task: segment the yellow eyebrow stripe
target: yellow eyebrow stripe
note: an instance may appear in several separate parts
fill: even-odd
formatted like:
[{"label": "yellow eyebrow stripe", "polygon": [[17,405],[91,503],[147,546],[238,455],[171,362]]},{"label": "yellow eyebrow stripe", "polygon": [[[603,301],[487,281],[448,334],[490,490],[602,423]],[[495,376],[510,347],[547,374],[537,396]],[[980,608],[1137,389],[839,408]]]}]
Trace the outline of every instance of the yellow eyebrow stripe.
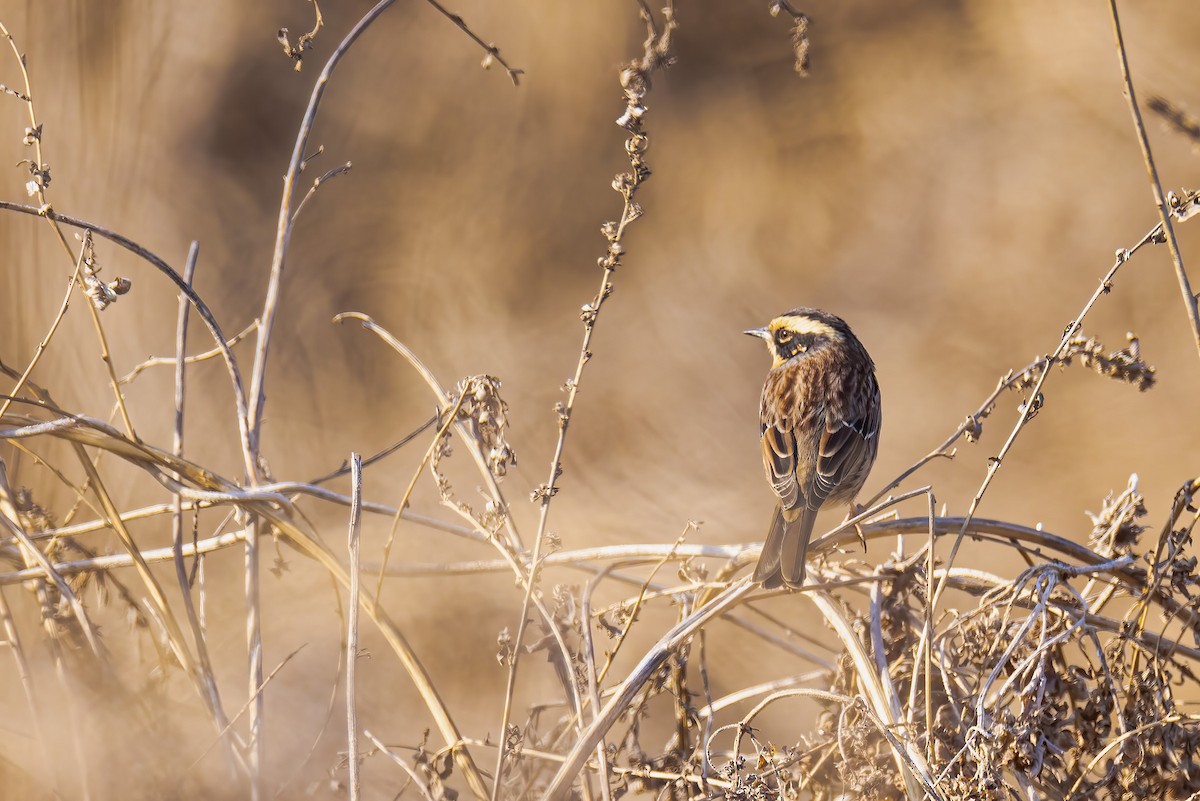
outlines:
[{"label": "yellow eyebrow stripe", "polygon": [[807,317],[785,317],[774,318],[769,325],[769,329],[773,332],[785,328],[797,334],[808,334],[822,336],[834,336],[835,332],[831,327],[824,323]]}]

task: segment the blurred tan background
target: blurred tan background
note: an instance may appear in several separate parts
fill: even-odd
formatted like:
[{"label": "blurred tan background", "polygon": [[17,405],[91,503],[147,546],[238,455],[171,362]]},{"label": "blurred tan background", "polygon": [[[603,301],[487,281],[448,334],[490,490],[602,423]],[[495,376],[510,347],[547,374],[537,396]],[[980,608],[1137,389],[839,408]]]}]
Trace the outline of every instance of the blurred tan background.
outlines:
[{"label": "blurred tan background", "polygon": [[[1136,243],[1157,219],[1121,87],[1107,9],[1098,3],[811,2],[812,76],[794,75],[787,22],[768,16],[765,2],[680,4],[675,67],[657,78],[648,100],[651,178],[639,197],[648,214],[630,228],[624,267],[599,322],[550,522],[566,546],[673,541],[689,519],[705,523],[691,542],[734,543],[759,539],[772,501],[758,461],[757,397],[769,360],[742,332],[795,305],[814,305],[845,316],[876,359],[885,400],[882,447],[869,493],[942,441],[1007,372],[1052,349],[1120,248]],[[528,491],[545,480],[556,431],[553,408],[580,348],[579,307],[596,292],[601,223],[620,214],[610,178],[625,168],[618,67],[639,52],[644,31],[632,2],[512,4],[457,0],[452,8],[526,74],[515,89],[500,70],[481,71],[479,49],[425,3],[397,4],[365,35],[334,74],[310,144],[326,148],[306,177],[352,160],[354,169],[323,187],[301,215],[291,252],[268,382],[264,450],[278,479],[307,479],[336,467],[352,450],[373,453],[429,417],[434,403],[411,370],[368,333],[328,322],[337,311],[367,312],[423,357],[445,384],[483,371],[502,378],[519,462],[504,485],[527,539],[537,529]],[[276,29],[308,30],[313,8],[300,0],[247,3],[3,2],[0,15],[28,56],[56,208],[123,232],[181,268],[191,239],[202,246],[196,285],[230,335],[261,313],[283,175],[312,83],[333,47],[370,4],[326,3],[324,27],[298,75],[275,42]],[[1075,367],[1048,380],[1045,410],[1023,434],[979,511],[1083,540],[1105,494],[1138,473],[1156,526],[1177,487],[1200,469],[1195,411],[1200,369],[1166,248],[1139,252],[1083,329],[1116,350],[1134,330],[1160,382],[1146,395]],[[496,632],[515,625],[520,601],[509,577],[391,582],[391,606],[470,733],[497,735],[504,677],[494,658]],[[268,787],[288,781],[319,733],[332,687],[340,629],[326,578],[285,548],[291,572],[263,575],[266,669],[309,642],[268,688]],[[221,771],[204,768],[178,779],[212,735],[182,679],[151,676],[153,648],[127,653],[129,688],[150,687],[176,701],[152,727],[100,708],[79,725],[93,748],[96,796],[221,788]],[[0,359],[23,367],[55,314],[70,266],[42,220],[0,214]],[[1125,5],[1123,22],[1137,89],[1200,112],[1200,7],[1158,0]],[[165,280],[107,243],[99,249],[106,276],[129,275],[135,289],[105,314],[118,372],[173,348],[176,300]],[[35,378],[69,408],[106,419],[112,401],[79,298]],[[390,742],[415,744],[427,722],[406,677],[372,631],[360,669],[364,724]],[[236,478],[240,472],[231,395],[221,366],[213,361],[190,370],[188,456]],[[210,636],[231,712],[245,700],[240,551],[210,557]],[[981,442],[921,473],[951,514],[962,514],[1014,421],[1020,397],[1004,396]],[[735,645],[714,656],[715,692],[803,669],[757,641],[730,635]],[[170,370],[150,371],[128,393],[143,438],[170,446]],[[345,735],[340,708],[285,795],[327,797]],[[1194,146],[1146,115],[1165,186],[1200,186]],[[490,550],[404,525],[396,557],[413,562],[490,557]],[[417,443],[367,473],[367,496],[396,504],[425,446]],[[0,95],[0,163],[23,159],[24,105]],[[36,774],[23,715],[12,713],[0,735],[3,757]],[[28,461],[16,478],[60,514],[73,499]],[[554,694],[550,671],[534,656],[520,674],[523,702]],[[400,776],[376,758],[365,771],[370,797],[392,797]],[[1192,222],[1178,229],[1194,283],[1200,285],[1200,230]],[[344,543],[345,510],[311,507],[329,543]],[[0,170],[0,198],[23,200],[26,173]],[[413,501],[419,511],[449,518],[426,478]],[[28,594],[9,590],[30,640],[39,635]],[[123,503],[162,502],[164,492],[137,480]],[[370,522],[363,558],[375,561],[388,523]],[[12,666],[3,662],[5,701],[23,710]],[[0,83],[21,86],[14,58],[0,54]],[[138,529],[149,545],[170,539],[165,522]],[[805,601],[777,604],[779,614],[811,617]],[[209,347],[204,330],[192,322],[193,351]],[[118,614],[108,625],[112,638],[126,636]],[[247,375],[253,348],[238,348]]]}]

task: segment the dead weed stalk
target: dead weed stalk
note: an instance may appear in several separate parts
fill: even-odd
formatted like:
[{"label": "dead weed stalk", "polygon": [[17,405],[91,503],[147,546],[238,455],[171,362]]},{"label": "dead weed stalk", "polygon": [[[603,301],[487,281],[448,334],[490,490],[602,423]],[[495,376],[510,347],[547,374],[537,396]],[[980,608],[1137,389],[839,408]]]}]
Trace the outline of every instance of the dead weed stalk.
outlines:
[{"label": "dead weed stalk", "polygon": [[[264,698],[291,655],[263,677],[259,547],[270,534],[314,560],[351,599],[345,647],[348,792],[360,796],[360,772],[400,769],[394,782],[430,801],[453,801],[462,790],[479,799],[615,799],[628,794],[680,799],[981,799],[1184,798],[1200,795],[1200,716],[1188,712],[1177,688],[1195,680],[1200,660],[1200,582],[1194,545],[1200,477],[1183,482],[1149,538],[1151,511],[1135,476],[1093,514],[1091,530],[1070,538],[974,514],[1017,437],[1046,408],[1046,382],[1073,364],[1147,391],[1157,378],[1134,335],[1116,352],[1083,333],[1084,317],[1113,289],[1120,269],[1145,246],[1168,243],[1197,340],[1196,309],[1171,225],[1193,216],[1200,202],[1195,191],[1164,198],[1148,150],[1112,5],[1126,88],[1162,214],[1159,224],[1117,258],[1050,353],[1002,376],[993,392],[940,444],[883,487],[863,511],[814,542],[813,582],[787,600],[824,625],[796,627],[766,608],[781,592],[761,592],[744,575],[760,545],[700,546],[685,542],[693,524],[673,543],[566,550],[547,526],[593,335],[626,252],[625,231],[645,213],[636,195],[649,176],[645,120],[652,77],[671,63],[676,9],[640,7],[647,34],[637,57],[619,70],[627,169],[612,180],[622,202],[618,219],[604,223],[599,289],[581,309],[582,341],[556,414],[557,436],[546,480],[534,492],[536,531],[528,546],[499,482],[516,459],[498,378],[472,375],[447,388],[411,349],[365,314],[346,311],[336,321],[356,320],[410,365],[432,394],[437,414],[392,447],[313,481],[276,480],[261,452],[266,366],[296,216],[323,182],[348,172],[349,162],[324,174],[296,204],[309,136],[331,73],[361,35],[393,2],[384,0],[367,13],[333,51],[313,88],[288,166],[261,316],[229,340],[192,284],[199,251],[194,243],[183,273],[122,234],[54,210],[47,195],[50,181],[26,58],[3,25],[22,83],[2,96],[26,105],[27,189],[36,206],[0,200],[0,209],[44,218],[65,250],[66,291],[58,313],[22,367],[0,366],[12,383],[0,402],[0,588],[0,622],[42,764],[25,766],[51,794],[89,796],[89,726],[71,726],[73,776],[52,768],[48,705],[77,715],[86,693],[109,692],[135,707],[145,701],[113,664],[116,644],[94,621],[98,609],[118,604],[154,649],[159,671],[182,674],[208,718],[231,780],[257,798],[266,796]],[[430,670],[388,614],[381,592],[385,576],[467,575],[504,572],[514,578],[515,633],[499,633],[497,659],[508,675],[495,739],[464,733]],[[118,380],[100,315],[114,303],[137,302],[127,279],[99,277],[111,242],[158,269],[181,293],[174,355],[148,359]],[[416,690],[440,742],[398,747],[359,726],[359,613],[383,635]],[[95,419],[60,406],[34,376],[78,290],[83,294],[115,403],[110,421]],[[207,646],[203,555],[233,547],[245,548],[246,703],[232,719]],[[232,387],[241,475],[231,478],[185,457],[185,367],[220,355]],[[934,459],[953,458],[959,440],[975,443],[1010,392],[1022,396],[1014,423],[963,517],[937,515],[930,485],[891,494]],[[390,566],[391,535],[376,562],[359,560],[361,514],[425,525],[491,549],[494,559]],[[736,626],[788,674],[714,697],[710,654],[721,643],[713,622]],[[166,364],[175,367],[173,447],[158,447],[139,438],[123,392],[143,371]],[[362,470],[418,439],[425,452],[395,507],[363,498]],[[518,711],[519,664],[534,652],[544,653],[559,680],[553,697]],[[301,506],[317,502],[350,508],[348,559],[326,545]],[[121,510],[110,490],[114,461],[163,493],[164,503]],[[71,494],[65,516],[39,505],[46,492],[19,485],[22,459],[43,468]],[[465,448],[482,483],[482,509],[461,498],[448,469],[455,447]],[[454,522],[421,515],[409,507],[414,487],[427,471]],[[792,18],[795,69],[808,72],[809,18],[782,0],[769,8]],[[860,538],[897,543],[880,565],[827,556]],[[485,52],[484,67],[498,62],[515,85],[520,73],[457,15],[428,1]],[[298,72],[325,20],[314,1],[315,26],[291,45],[283,28],[279,38]],[[172,547],[146,548],[132,526],[171,519]],[[186,329],[195,308],[216,347],[189,356]],[[542,571],[560,565],[589,573],[587,585],[541,585]],[[256,335],[248,393],[234,346]],[[55,671],[51,681],[34,675],[31,655],[43,649]],[[19,601],[39,620],[41,636],[21,635]],[[320,485],[353,472],[351,497]],[[786,725],[799,706],[816,713],[812,727]],[[1011,577],[981,566],[1006,564],[1016,555],[1026,566]],[[376,576],[376,592],[359,592],[359,571]],[[967,538],[979,544],[969,565],[958,551]],[[167,560],[175,570],[173,586],[153,566]],[[921,513],[901,518],[897,509],[918,499]],[[116,572],[129,566],[138,579],[127,587]],[[482,751],[495,761],[490,775],[478,765]]]}]

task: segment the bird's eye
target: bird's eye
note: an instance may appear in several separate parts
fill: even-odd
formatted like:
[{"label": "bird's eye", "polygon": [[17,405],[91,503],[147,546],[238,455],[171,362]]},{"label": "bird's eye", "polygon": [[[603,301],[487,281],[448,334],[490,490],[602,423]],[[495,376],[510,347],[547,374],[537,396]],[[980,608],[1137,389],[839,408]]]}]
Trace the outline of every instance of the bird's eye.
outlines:
[{"label": "bird's eye", "polygon": [[791,340],[793,336],[792,332],[786,329],[778,332],[777,335],[777,340],[781,343],[787,342]]}]

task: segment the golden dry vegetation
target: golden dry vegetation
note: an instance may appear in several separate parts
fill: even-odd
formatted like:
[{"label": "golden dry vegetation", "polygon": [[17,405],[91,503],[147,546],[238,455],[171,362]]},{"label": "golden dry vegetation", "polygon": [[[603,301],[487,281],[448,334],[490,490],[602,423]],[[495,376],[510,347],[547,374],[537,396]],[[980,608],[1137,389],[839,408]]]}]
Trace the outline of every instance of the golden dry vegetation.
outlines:
[{"label": "golden dry vegetation", "polygon": [[[764,3],[680,3],[669,42],[660,9],[651,43],[637,3],[456,3],[452,10],[519,75],[519,86],[432,3],[396,4],[378,17],[338,64],[311,129],[291,212],[317,177],[332,171],[297,217],[276,302],[266,299],[284,176],[317,74],[370,4],[329,4],[298,72],[275,37],[286,26],[289,46],[313,26],[314,6],[302,0],[204,4],[77,1],[0,6],[13,46],[0,40],[0,151],[15,168],[0,173],[0,361],[8,369],[0,504],[7,648],[0,650],[0,797],[395,797],[408,775],[363,735],[360,786],[347,774],[346,627],[347,507],[296,488],[427,426],[399,451],[365,467],[361,496],[394,509],[414,479],[409,517],[397,526],[378,608],[363,609],[355,670],[358,721],[417,774],[405,797],[491,791],[502,719],[517,727],[499,797],[540,797],[584,734],[563,712],[575,692],[589,721],[605,651],[622,645],[599,687],[615,689],[676,622],[710,602],[736,607],[664,651],[610,736],[612,790],[661,797],[977,797],[1014,788],[1037,799],[1200,790],[1195,758],[1194,513],[1200,361],[1168,246],[1151,242],[1132,253],[1076,331],[1065,333],[1107,272],[1160,221],[1123,88],[1107,4],[852,2],[807,5],[809,75],[796,75],[791,4],[772,17]],[[757,440],[757,401],[767,357],[739,332],[801,303],[847,318],[877,361],[886,421],[869,495],[944,442],[1014,370],[990,414],[896,491],[931,486],[941,523],[932,583],[927,580],[928,495],[909,496],[890,519],[873,520],[865,556],[850,529],[818,573],[825,589],[746,600],[743,576],[771,511]],[[1159,175],[1186,219],[1196,181],[1200,7],[1156,0],[1121,7],[1128,58]],[[175,379],[171,365],[150,366],[122,387],[126,413],[117,410],[95,323],[100,321],[116,377],[176,350],[178,288],[145,260],[57,214],[125,235],[181,273],[196,241],[195,288],[228,338],[274,311],[260,443],[242,437],[229,373],[219,357],[188,366],[184,463],[172,461]],[[181,475],[183,500],[215,506],[181,516],[184,542],[259,527],[249,604],[243,540],[182,563],[204,620],[205,666],[171,560],[63,574],[71,593],[48,581],[46,565],[128,552],[112,526],[22,546],[24,536],[172,501]],[[504,710],[530,562],[506,524],[538,555],[606,546],[622,558],[543,566],[535,582],[561,646],[531,607],[508,715]],[[468,742],[451,756],[428,702],[372,619],[394,620]],[[372,598],[393,517],[366,511],[361,532],[362,596]],[[595,320],[543,538],[538,538],[548,479],[584,331]],[[343,312],[366,314],[418,356],[452,397],[436,398],[410,362]],[[170,513],[130,523],[127,536],[143,552],[172,546]],[[93,259],[101,283],[128,276],[133,288],[96,315],[82,291]],[[1022,414],[1026,421],[976,511],[1008,528],[959,525]],[[1200,226],[1175,224],[1183,264],[1199,284]],[[258,619],[265,690],[252,699],[246,628]],[[632,168],[626,142],[653,173],[625,200],[609,186]],[[256,329],[233,348],[253,408]],[[507,473],[495,487],[469,456],[486,439]],[[608,253],[614,291],[594,318],[580,306],[593,303]],[[214,341],[193,309],[186,351],[202,354]],[[710,702],[770,681],[783,683],[704,716]],[[642,207],[612,249],[600,227]],[[927,621],[926,590],[942,576],[947,594]],[[98,421],[33,430],[64,412]],[[505,558],[513,564],[467,573],[461,563]],[[346,499],[354,488],[344,474],[322,485]],[[607,801],[609,787],[593,778],[577,790]],[[47,342],[73,272],[72,304]],[[735,724],[767,697],[752,730]],[[1039,358],[1073,362],[1042,375]],[[453,491],[475,520],[442,501]],[[496,516],[497,486],[512,514]],[[633,559],[630,545],[663,546]]]}]

